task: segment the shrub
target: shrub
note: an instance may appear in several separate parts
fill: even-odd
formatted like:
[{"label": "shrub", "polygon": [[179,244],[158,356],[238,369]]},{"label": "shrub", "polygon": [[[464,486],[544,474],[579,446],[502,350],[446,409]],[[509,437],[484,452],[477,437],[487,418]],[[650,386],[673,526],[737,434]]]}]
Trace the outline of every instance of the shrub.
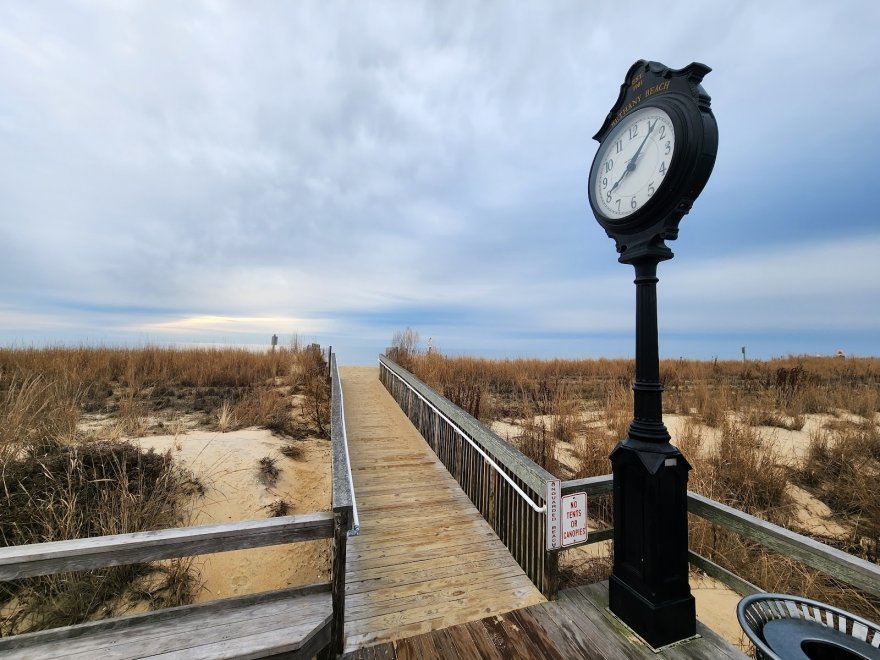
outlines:
[{"label": "shrub", "polygon": [[[158,454],[127,443],[97,442],[74,446],[42,444],[27,448],[21,455],[4,463],[5,501],[0,510],[0,540],[5,545],[18,545],[143,531],[181,525],[189,514],[187,484],[196,484],[189,474],[176,466],[169,453]],[[197,586],[197,577],[184,568],[189,564],[173,561],[158,565],[138,564],[79,573],[69,573],[9,581],[0,584],[0,597],[4,604],[15,603],[8,618],[0,624],[0,634],[11,634],[76,623],[106,612],[105,604],[149,578],[154,588],[146,592],[141,589],[143,599],[174,605],[190,602]]]}]

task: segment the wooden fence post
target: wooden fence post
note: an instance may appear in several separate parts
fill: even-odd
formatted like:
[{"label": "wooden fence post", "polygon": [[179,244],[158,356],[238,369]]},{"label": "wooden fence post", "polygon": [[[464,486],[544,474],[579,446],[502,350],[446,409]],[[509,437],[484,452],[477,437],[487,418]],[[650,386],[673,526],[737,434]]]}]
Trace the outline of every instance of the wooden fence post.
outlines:
[{"label": "wooden fence post", "polygon": [[544,585],[542,585],[542,591],[548,600],[555,600],[558,594],[559,578],[558,572],[559,558],[559,550],[545,550],[544,555],[544,564],[543,568],[544,576]]},{"label": "wooden fence post", "polygon": [[343,653],[345,641],[344,626],[345,592],[345,576],[347,543],[349,523],[349,513],[347,509],[342,509],[334,513],[334,534],[331,571],[333,614],[331,626],[331,641],[330,646],[331,658]]}]

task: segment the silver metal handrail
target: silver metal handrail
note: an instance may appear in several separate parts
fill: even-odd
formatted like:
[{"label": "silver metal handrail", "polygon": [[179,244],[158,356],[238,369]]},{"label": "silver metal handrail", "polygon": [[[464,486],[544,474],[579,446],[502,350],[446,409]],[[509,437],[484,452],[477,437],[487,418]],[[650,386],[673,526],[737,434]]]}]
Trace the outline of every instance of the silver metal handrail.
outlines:
[{"label": "silver metal handrail", "polygon": [[[547,509],[546,504],[542,506],[538,506],[512,479],[493,459],[487,454],[463,431],[450,419],[404,379],[386,364],[388,371],[407,387],[436,413],[449,424],[452,429],[472,446],[489,464],[499,474],[508,482],[519,496],[537,513],[544,513]],[[384,363],[380,362],[380,366]]]},{"label": "silver metal handrail", "polygon": [[360,530],[355,490],[353,484],[346,426],[345,421],[345,413],[344,398],[336,360],[334,353],[331,357],[331,366],[334,395],[339,397],[339,415],[342,439],[342,444],[345,456],[346,470],[346,476],[350,492],[352,507],[352,526],[348,533],[349,536],[357,536]]}]

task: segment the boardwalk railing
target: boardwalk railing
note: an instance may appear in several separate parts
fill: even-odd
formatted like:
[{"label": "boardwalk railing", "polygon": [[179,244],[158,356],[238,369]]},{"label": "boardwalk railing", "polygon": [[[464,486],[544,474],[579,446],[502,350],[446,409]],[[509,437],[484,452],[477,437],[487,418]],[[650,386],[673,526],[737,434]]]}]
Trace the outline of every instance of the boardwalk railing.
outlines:
[{"label": "boardwalk railing", "polygon": [[[192,624],[194,619],[210,621],[212,616],[223,617],[233,608],[264,607],[268,602],[283,601],[289,604],[284,626],[298,624],[298,599],[308,599],[308,619],[302,623],[303,645],[294,649],[295,642],[289,629],[278,630],[276,653],[297,651],[297,656],[310,657],[329,645],[332,656],[341,653],[344,646],[344,586],[347,536],[358,532],[358,517],[349,464],[343,400],[335,356],[331,355],[328,367],[331,383],[332,511],[192,527],[178,528],[0,548],[0,581],[78,571],[319,539],[333,539],[330,582],[175,608],[55,630],[10,637],[0,640],[0,655],[22,651],[25,655],[41,648],[40,644],[55,644],[67,638],[84,641],[101,636],[105,645],[108,635],[121,640],[135,628],[142,631],[149,625],[156,638],[145,638],[141,649],[145,653],[175,634],[176,627]],[[260,628],[259,613],[252,627],[246,617],[235,625],[224,626],[223,640],[230,644],[239,637],[243,655],[252,652],[247,646],[249,634],[265,647],[273,632]],[[95,653],[101,654],[100,646],[94,646]],[[309,630],[313,620],[316,629]],[[190,634],[182,631],[178,636]]]},{"label": "boardwalk railing", "polygon": [[347,437],[344,414],[344,400],[337,366],[336,355],[330,352],[329,367],[331,386],[331,451],[332,505],[334,516],[334,537],[332,561],[333,627],[333,651],[338,654],[343,653],[344,641],[345,575],[347,536],[357,535],[359,531],[359,521],[351,471]]},{"label": "boardwalk railing", "polygon": [[[109,647],[118,644],[125,649],[116,649],[118,657],[139,657],[177,649],[182,640],[193,635],[194,622],[229,621],[221,638],[207,634],[186,646],[202,644],[234,644],[255,638],[262,651],[278,652],[297,650],[307,658],[329,645],[336,647],[336,640],[332,640],[331,584],[312,585],[161,610],[0,639],[0,655],[18,658],[51,656],[66,645],[75,643],[78,651],[96,657],[104,655]],[[0,548],[0,581],[86,570],[333,537],[335,516],[329,511],[266,519],[115,535]],[[284,625],[299,628],[299,640],[288,634],[284,639],[260,628],[258,615],[253,625],[247,616],[233,613],[255,608],[261,611],[272,602],[285,603],[290,613]],[[131,636],[139,641],[133,650],[127,640]],[[303,604],[302,614],[298,610],[298,604]]]},{"label": "boardwalk railing", "polygon": [[554,598],[558,587],[558,552],[546,549],[545,500],[548,482],[556,478],[488,429],[470,415],[441,396],[415,376],[384,356],[379,356],[380,379],[444,465],[509,550],[526,574],[547,598]]},{"label": "boardwalk railing", "polygon": [[[846,583],[880,599],[880,566],[849,554],[805,536],[794,532],[688,490],[688,511],[712,524],[727,529],[783,555],[797,560],[838,580]],[[749,595],[763,590],[696,552],[689,550],[689,562],[742,595]],[[575,492],[587,492],[589,496],[607,495],[613,491],[613,479],[611,474],[583,479],[562,482],[562,493]],[[588,544],[613,538],[613,528],[610,527],[590,532]]]},{"label": "boardwalk railing", "polygon": [[[498,479],[487,478],[485,465],[474,459],[457,436],[466,435],[486,451],[536,503],[543,504],[543,481],[554,478],[459,408],[438,394],[409,372],[382,356],[380,360],[380,378],[453,475],[462,483],[462,474],[470,475],[462,486],[529,575],[549,599],[556,592],[557,551],[543,552],[541,565],[551,567],[534,577],[520,557],[544,547],[544,512],[531,509],[523,498],[515,496],[513,490],[501,486],[502,498],[498,498]],[[687,495],[689,512],[715,525],[731,530],[776,552],[792,558],[880,599],[880,566],[690,491]],[[760,592],[760,588],[694,551],[689,551],[689,562],[743,595]],[[591,498],[611,494],[614,488],[611,474],[561,482],[561,495],[584,491]],[[587,545],[613,539],[613,527],[590,530]],[[523,529],[515,530],[510,527],[521,524]],[[474,479],[475,470],[481,479]]]}]

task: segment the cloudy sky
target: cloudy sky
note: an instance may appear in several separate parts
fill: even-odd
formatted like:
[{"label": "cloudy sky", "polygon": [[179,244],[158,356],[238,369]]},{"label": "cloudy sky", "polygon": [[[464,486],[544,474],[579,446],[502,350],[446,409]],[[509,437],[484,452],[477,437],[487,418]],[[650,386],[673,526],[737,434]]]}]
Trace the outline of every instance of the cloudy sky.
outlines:
[{"label": "cloudy sky", "polygon": [[393,332],[410,326],[446,352],[501,356],[632,356],[634,293],[631,266],[624,266],[588,208],[586,179],[597,144],[591,139],[615,100],[626,70],[637,59],[657,60],[675,68],[700,60],[714,69],[704,80],[719,125],[720,143],[715,171],[672,246],[676,257],[660,266],[659,309],[663,356],[738,358],[743,344],[754,357],[807,353],[880,355],[880,229],[875,192],[880,186],[879,4],[873,0],[716,2],[238,2],[1,0],[0,16],[0,343],[9,345],[190,343],[267,344],[272,333],[335,345],[343,363],[367,363],[390,342]]}]

